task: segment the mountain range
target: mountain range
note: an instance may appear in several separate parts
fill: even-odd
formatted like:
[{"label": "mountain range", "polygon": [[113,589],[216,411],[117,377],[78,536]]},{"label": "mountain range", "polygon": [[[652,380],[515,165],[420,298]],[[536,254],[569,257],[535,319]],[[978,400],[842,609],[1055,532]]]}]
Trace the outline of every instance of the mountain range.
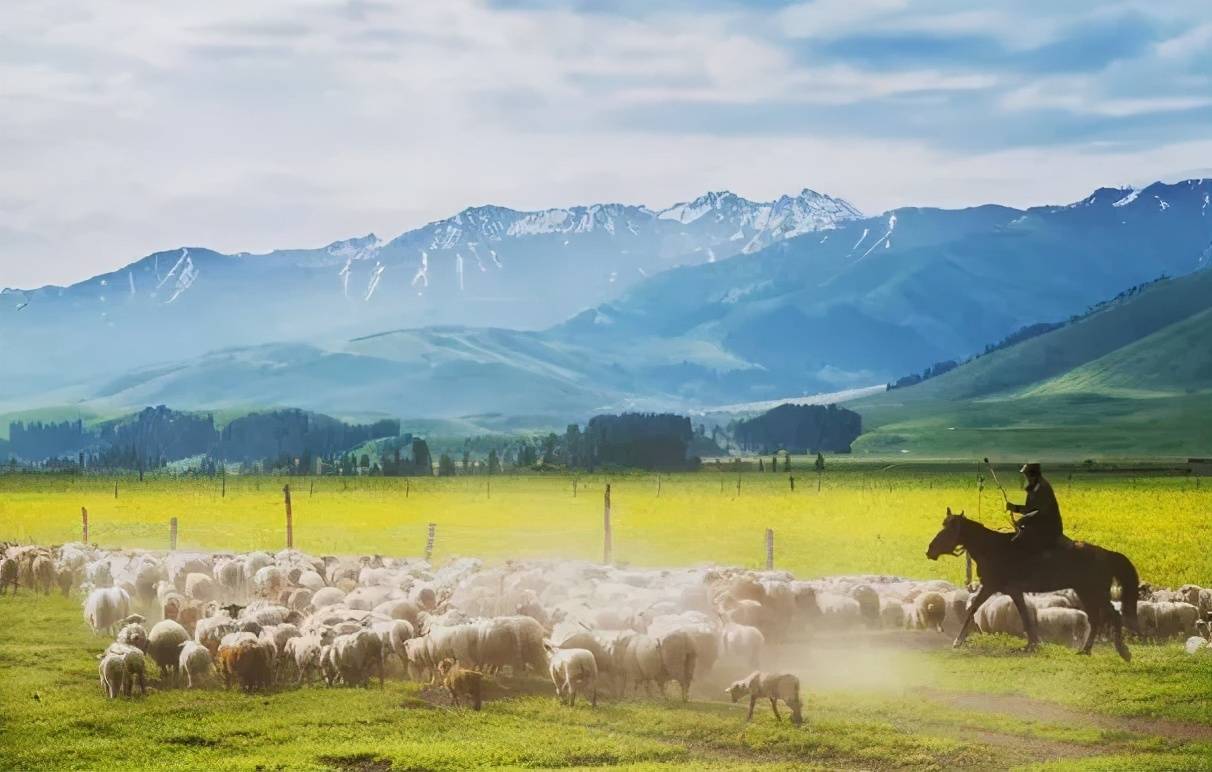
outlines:
[{"label": "mountain range", "polygon": [[1212,179],[1131,189],[1102,188],[1074,204],[1023,209],[994,205],[952,210],[908,206],[866,218],[844,201],[810,191],[764,204],[719,192],[662,210],[611,204],[523,213],[494,206],[472,208],[384,243],[373,237],[263,255],[225,255],[194,247],[149,256],[125,268],[69,287],[4,292],[0,316],[0,354],[13,370],[0,384],[0,399],[9,408],[73,403],[107,411],[156,403],[203,408],[291,405],[349,417],[372,415],[450,417],[489,412],[582,417],[588,412],[632,408],[691,409],[872,386],[947,359],[963,359],[1028,324],[1064,321],[1136,284],[1197,271],[1212,262]]},{"label": "mountain range", "polygon": [[319,249],[278,250],[267,254],[223,254],[200,247],[184,247],[152,254],[120,269],[67,287],[50,286],[32,290],[5,289],[0,297],[0,351],[8,362],[19,361],[24,379],[40,388],[126,372],[132,368],[200,355],[220,348],[285,341],[332,342],[384,329],[450,324],[536,329],[554,324],[672,266],[722,259],[861,216],[848,202],[807,190],[769,202],[753,202],[728,192],[713,193],[661,210],[615,203],[527,212],[494,206],[473,207],[385,242],[373,235],[335,242]]}]

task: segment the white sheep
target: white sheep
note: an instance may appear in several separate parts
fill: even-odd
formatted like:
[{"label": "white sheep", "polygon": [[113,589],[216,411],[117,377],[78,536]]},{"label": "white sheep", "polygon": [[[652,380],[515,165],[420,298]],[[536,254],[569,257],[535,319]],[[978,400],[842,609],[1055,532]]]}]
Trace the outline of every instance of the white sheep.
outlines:
[{"label": "white sheep", "polygon": [[597,693],[596,685],[598,674],[596,659],[591,651],[576,648],[562,649],[552,647],[549,672],[560,701],[572,707],[578,694],[589,694],[592,706],[596,707]]},{"label": "white sheep", "polygon": [[209,679],[213,666],[213,661],[210,653],[205,646],[195,641],[187,641],[181,646],[178,663],[179,669],[185,673],[187,680],[187,688],[194,689],[195,679]]},{"label": "white sheep", "polygon": [[760,630],[754,627],[732,623],[727,623],[720,633],[721,647],[725,658],[733,663],[741,663],[750,668],[755,668],[759,666],[762,653],[765,646],[765,638]]},{"label": "white sheep", "polygon": [[129,614],[130,604],[130,596],[124,589],[112,587],[97,588],[88,594],[84,604],[84,617],[92,629],[94,633],[111,632],[118,622]]},{"label": "white sheep", "polygon": [[744,679],[733,683],[725,692],[735,704],[740,697],[747,694],[750,698],[747,720],[751,720],[757,700],[763,698],[769,699],[776,720],[781,720],[777,705],[779,700],[784,701],[791,710],[791,722],[797,726],[802,725],[802,703],[800,695],[800,682],[796,676],[789,674],[770,674],[759,672],[754,672]]},{"label": "white sheep", "polygon": [[102,688],[108,699],[114,699],[118,697],[122,690],[125,680],[125,659],[123,655],[117,653],[101,655],[98,669]]},{"label": "white sheep", "polygon": [[172,619],[165,619],[155,625],[148,634],[148,654],[158,666],[162,680],[174,680],[178,673],[179,655],[181,646],[189,640],[189,633],[182,625]]},{"label": "white sheep", "polygon": [[909,628],[921,630],[931,630],[942,632],[946,614],[947,603],[943,595],[939,592],[931,590],[917,595],[912,604],[907,604],[906,609]]},{"label": "white sheep", "polygon": [[141,695],[145,694],[145,660],[143,651],[131,645],[119,642],[115,642],[106,649],[105,656],[113,655],[121,657],[124,661],[124,670],[123,691],[126,696],[131,696],[134,684],[137,680]]},{"label": "white sheep", "polygon": [[142,623],[133,622],[125,625],[120,629],[116,637],[117,642],[138,648],[142,652],[146,652],[148,648],[148,634]]},{"label": "white sheep", "polygon": [[1084,611],[1061,606],[1036,607],[1035,614],[1038,633],[1042,640],[1063,645],[1082,647],[1089,632],[1090,626],[1088,618]]}]

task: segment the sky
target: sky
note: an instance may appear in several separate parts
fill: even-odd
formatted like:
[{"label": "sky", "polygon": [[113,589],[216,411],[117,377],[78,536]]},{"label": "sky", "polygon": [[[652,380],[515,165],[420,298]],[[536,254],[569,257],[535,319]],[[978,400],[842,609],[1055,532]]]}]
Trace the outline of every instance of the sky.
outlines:
[{"label": "sky", "polygon": [[869,214],[904,205],[1038,204],[1077,201],[1095,188],[1212,175],[1212,17],[1205,0],[1118,2],[1114,0],[809,0],[805,2],[702,0],[541,1],[223,0],[181,4],[158,0],[5,0],[0,35],[0,288],[75,282],[162,249],[191,244],[231,252],[317,246],[373,231],[385,239],[471,205],[491,203],[525,209],[599,202],[643,203],[658,208],[720,188],[762,200],[807,187],[845,198]]}]

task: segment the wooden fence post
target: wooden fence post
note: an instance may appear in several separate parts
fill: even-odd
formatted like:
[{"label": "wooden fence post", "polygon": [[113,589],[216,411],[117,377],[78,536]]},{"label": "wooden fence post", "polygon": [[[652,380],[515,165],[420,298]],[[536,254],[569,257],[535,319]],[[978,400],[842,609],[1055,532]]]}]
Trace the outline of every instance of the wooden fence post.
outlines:
[{"label": "wooden fence post", "polygon": [[114,486],[114,498],[117,499],[119,491],[118,490],[118,483],[119,482],[115,481]]},{"label": "wooden fence post", "polygon": [[658,473],[657,478],[657,488],[656,495],[659,499],[661,492],[661,477]]},{"label": "wooden fence post", "polygon": [[738,473],[736,484],[736,492],[739,497],[741,490],[741,477]]},{"label": "wooden fence post", "polygon": [[611,512],[611,486],[608,482],[605,487],[604,500],[604,532],[603,555],[603,563],[610,564],[612,557],[612,535]]},{"label": "wooden fence post", "polygon": [[226,474],[225,467],[221,477],[221,498],[225,498],[226,484]]},{"label": "wooden fence post", "polygon": [[795,489],[795,480],[794,476],[789,476],[790,491],[794,491]]},{"label": "wooden fence post", "polygon": [[286,545],[287,549],[293,549],[293,519],[291,499],[290,487],[288,483],[283,487],[286,517]]},{"label": "wooden fence post", "polygon": [[89,542],[89,531],[88,512],[85,507],[81,507],[82,523],[82,541],[86,546]]},{"label": "wooden fence post", "polygon": [[170,520],[170,551],[176,551],[177,547],[178,525],[178,518],[174,516]]},{"label": "wooden fence post", "polygon": [[425,547],[425,560],[430,561],[432,554],[434,545],[436,528],[436,524],[431,521],[428,525],[426,546]]},{"label": "wooden fence post", "polygon": [[767,528],[765,531],[766,568],[766,570],[773,570],[774,566],[774,533],[773,529]]}]

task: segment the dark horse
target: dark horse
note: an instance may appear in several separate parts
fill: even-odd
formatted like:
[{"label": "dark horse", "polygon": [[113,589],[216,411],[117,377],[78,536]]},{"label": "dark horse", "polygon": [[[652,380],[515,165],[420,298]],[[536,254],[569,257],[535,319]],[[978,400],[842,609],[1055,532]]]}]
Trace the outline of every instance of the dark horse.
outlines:
[{"label": "dark horse", "polygon": [[1119,583],[1122,593],[1123,621],[1133,632],[1137,631],[1136,607],[1138,595],[1138,576],[1133,564],[1123,555],[1085,542],[1075,542],[1071,548],[1052,551],[1026,560],[1011,542],[1013,534],[991,530],[959,513],[954,515],[948,507],[942,528],[929,545],[925,555],[933,561],[943,554],[960,554],[965,550],[976,563],[982,586],[969,603],[966,616],[954,643],[957,648],[963,644],[978,608],[999,591],[1012,599],[1021,617],[1028,640],[1027,650],[1035,649],[1039,642],[1034,615],[1029,612],[1024,592],[1044,592],[1068,588],[1076,592],[1089,619],[1089,632],[1079,654],[1088,654],[1104,622],[1110,622],[1116,649],[1126,662],[1132,657],[1123,640],[1120,614],[1111,604],[1110,591],[1113,580]]}]

